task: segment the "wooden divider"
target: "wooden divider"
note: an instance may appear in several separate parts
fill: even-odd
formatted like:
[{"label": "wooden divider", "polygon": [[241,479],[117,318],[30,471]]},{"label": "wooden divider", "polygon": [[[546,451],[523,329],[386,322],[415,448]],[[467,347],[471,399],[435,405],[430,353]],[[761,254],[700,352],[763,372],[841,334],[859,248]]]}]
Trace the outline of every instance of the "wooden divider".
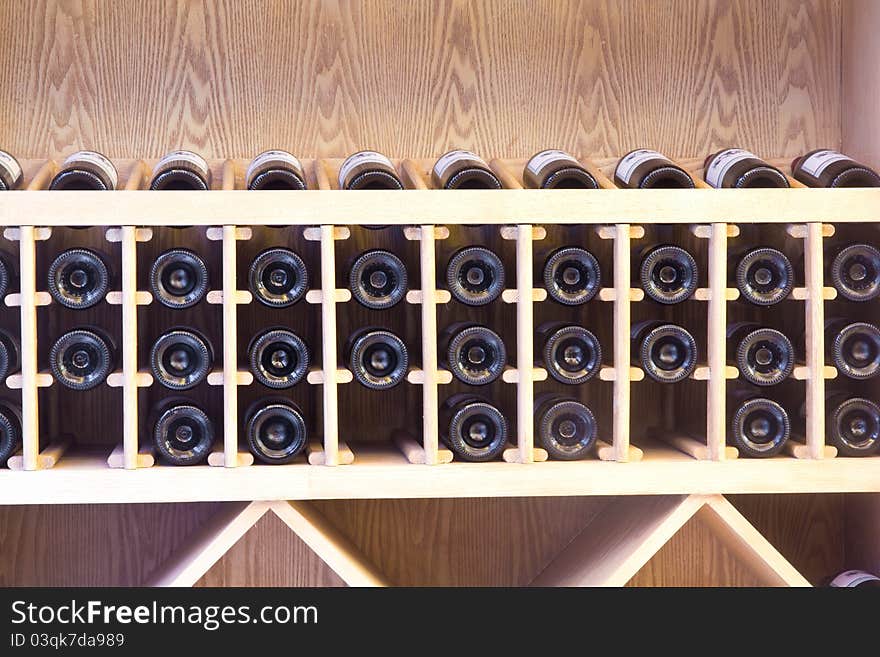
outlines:
[{"label": "wooden divider", "polygon": [[833,456],[836,452],[825,453],[825,388],[824,383],[825,371],[824,322],[823,224],[815,222],[807,223],[804,248],[806,296],[805,304],[806,334],[806,364],[809,374],[806,383],[806,445],[808,458],[819,459],[825,456]]}]

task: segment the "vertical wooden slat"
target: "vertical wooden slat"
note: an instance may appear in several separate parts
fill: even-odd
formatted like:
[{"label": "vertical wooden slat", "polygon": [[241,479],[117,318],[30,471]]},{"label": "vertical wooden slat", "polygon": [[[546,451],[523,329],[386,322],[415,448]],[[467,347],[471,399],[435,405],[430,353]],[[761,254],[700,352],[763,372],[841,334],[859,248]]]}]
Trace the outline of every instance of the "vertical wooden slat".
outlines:
[{"label": "vertical wooden slat", "polygon": [[223,319],[223,349],[224,445],[224,466],[235,468],[238,464],[238,415],[237,384],[237,316],[236,271],[237,267],[236,256],[236,226],[224,225],[222,235],[222,277],[223,299],[222,307]]},{"label": "vertical wooden slat", "polygon": [[335,269],[335,230],[333,225],[322,225],[320,242],[321,256],[322,316],[323,419],[324,435],[324,464],[332,466],[339,465],[338,434],[337,362],[336,290]]},{"label": "vertical wooden slat", "polygon": [[19,247],[20,251],[20,269],[19,273],[21,298],[20,312],[21,317],[22,437],[23,469],[28,470],[37,470],[39,463],[39,420],[37,374],[36,280],[35,261],[36,254],[35,237],[35,228],[31,226],[21,226]]},{"label": "vertical wooden slat", "polygon": [[517,322],[517,442],[520,463],[532,463],[534,459],[534,396],[533,373],[534,366],[533,339],[533,261],[533,229],[532,225],[518,225],[517,230],[517,290],[518,294],[516,310]]},{"label": "vertical wooden slat", "polygon": [[631,283],[630,224],[617,224],[614,241],[614,281],[615,295],[613,315],[613,327],[614,365],[615,371],[613,413],[613,452],[616,461],[627,461],[629,457],[630,431],[630,372],[631,360],[630,321],[631,317],[630,298]]},{"label": "vertical wooden slat", "polygon": [[708,357],[709,375],[707,395],[707,445],[710,460],[721,460],[725,458],[726,428],[726,329],[727,307],[726,293],[727,281],[727,223],[712,223],[708,258],[710,298],[708,304]]},{"label": "vertical wooden slat", "polygon": [[422,339],[423,401],[423,430],[422,441],[424,452],[425,463],[432,465],[438,464],[439,435],[438,428],[439,423],[437,370],[438,366],[437,349],[436,275],[435,225],[422,225],[420,231],[420,272],[422,293],[421,306]]},{"label": "vertical wooden slat", "polygon": [[138,419],[138,385],[137,334],[137,281],[136,274],[137,230],[135,226],[122,226],[121,232],[122,303],[121,307],[122,321],[123,419],[123,466],[127,469],[137,468],[139,446],[138,435],[139,424]]},{"label": "vertical wooden slat", "polygon": [[817,222],[808,223],[805,244],[805,274],[807,293],[805,304],[806,334],[806,363],[809,373],[806,383],[806,444],[810,458],[816,459],[823,458],[825,441],[824,374],[824,308],[823,285],[823,247],[822,224]]}]

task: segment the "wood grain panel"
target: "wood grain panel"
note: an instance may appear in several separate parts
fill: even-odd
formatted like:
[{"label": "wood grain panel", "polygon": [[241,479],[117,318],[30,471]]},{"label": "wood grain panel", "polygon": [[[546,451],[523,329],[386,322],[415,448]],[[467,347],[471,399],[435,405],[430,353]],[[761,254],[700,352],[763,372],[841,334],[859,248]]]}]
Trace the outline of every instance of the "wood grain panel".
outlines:
[{"label": "wood grain panel", "polygon": [[138,586],[170,556],[186,537],[217,511],[219,504],[204,503],[184,505],[171,504],[10,506],[0,508],[0,586]]},{"label": "wood grain panel", "polygon": [[712,534],[701,520],[694,518],[683,526],[630,581],[626,586],[651,586],[656,587],[675,586],[692,587],[715,586],[746,587],[763,585],[758,578],[736,559],[718,538]]},{"label": "wood grain panel", "polygon": [[276,516],[271,512],[266,515],[215,564],[195,585],[201,587],[260,586],[282,586],[291,587],[312,586],[331,587],[345,586],[344,582],[316,555]]},{"label": "wood grain panel", "polygon": [[797,570],[814,585],[820,585],[827,578],[846,568],[851,568],[845,562],[845,494],[814,495],[810,494],[793,495],[752,496],[748,495],[732,496],[728,498],[737,508]]},{"label": "wood grain panel", "polygon": [[363,551],[364,555],[394,584],[404,586],[518,586],[528,584],[579,532],[607,503],[607,498],[572,497],[552,499],[538,498],[427,500],[315,501],[314,505]]},{"label": "wood grain panel", "polygon": [[769,156],[791,157],[806,149],[840,142],[840,0],[658,0],[654,2],[595,0],[414,1],[274,0],[163,1],[26,0],[5,5],[0,35],[0,112],[11,119],[0,124],[0,146],[21,156],[60,156],[80,147],[95,148],[112,156],[157,157],[170,148],[189,147],[212,157],[251,157],[263,148],[284,147],[302,156],[341,156],[367,146],[400,156],[435,157],[452,146],[471,148],[490,156],[523,157],[548,146],[567,148],[578,155],[613,156],[645,144],[683,156],[701,156],[722,146],[743,145]]}]

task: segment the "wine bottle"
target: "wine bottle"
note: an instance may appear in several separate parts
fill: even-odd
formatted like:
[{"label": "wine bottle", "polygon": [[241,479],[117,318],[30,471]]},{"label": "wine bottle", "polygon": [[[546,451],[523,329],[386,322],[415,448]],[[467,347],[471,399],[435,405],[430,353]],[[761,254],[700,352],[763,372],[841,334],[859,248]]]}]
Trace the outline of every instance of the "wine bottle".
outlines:
[{"label": "wine bottle", "polygon": [[187,249],[175,248],[162,253],[153,264],[150,273],[150,288],[155,299],[168,308],[177,309],[187,308],[195,305],[203,299],[208,290],[208,269],[201,257]]},{"label": "wine bottle", "polygon": [[283,464],[292,462],[302,453],[306,446],[308,437],[306,425],[303,415],[297,407],[287,400],[280,398],[276,399],[259,400],[252,405],[247,414],[246,433],[249,449],[256,458],[267,464]]},{"label": "wine bottle", "polygon": [[862,397],[854,397],[847,391],[831,391],[826,395],[827,427],[830,443],[835,446],[841,456],[855,457],[875,455],[880,451],[880,407],[874,402]]},{"label": "wine bottle", "polygon": [[163,462],[170,465],[181,466],[196,465],[205,462],[212,449],[214,441],[214,424],[203,410],[189,400],[172,398],[164,401],[153,413],[155,419],[152,423],[152,438],[157,453]]},{"label": "wine bottle", "polygon": [[829,586],[837,588],[855,588],[880,589],[880,577],[867,571],[857,570],[848,570],[840,573],[830,580]]},{"label": "wine bottle", "polygon": [[60,253],[50,265],[47,278],[49,293],[55,301],[65,307],[78,310],[92,307],[104,299],[109,288],[109,271],[102,257],[94,251],[81,248],[73,248]]},{"label": "wine bottle", "polygon": [[449,260],[446,271],[447,284],[450,292],[455,299],[469,306],[478,306],[485,305],[497,299],[503,290],[505,281],[504,267],[499,257],[493,252],[483,247],[472,246],[464,248],[456,252]]},{"label": "wine bottle", "polygon": [[23,175],[22,169],[18,161],[10,154],[4,151],[0,150],[0,191],[9,191],[17,189],[20,185],[22,181]]},{"label": "wine bottle", "polygon": [[784,334],[777,330],[761,326],[757,323],[742,322],[728,325],[727,334],[728,359],[733,362],[747,381],[757,386],[772,386],[780,383],[790,376],[794,368],[795,355],[792,343]]},{"label": "wine bottle", "polygon": [[107,191],[116,189],[118,182],[117,170],[110,160],[100,153],[83,150],[70,155],[63,163],[60,169],[51,182],[49,188],[51,190],[74,191]]},{"label": "wine bottle", "polygon": [[580,247],[564,247],[552,253],[545,262],[543,273],[544,285],[552,299],[564,305],[578,305],[583,304],[591,300],[599,290],[601,282],[600,269],[598,262],[592,254]]},{"label": "wine bottle", "polygon": [[630,152],[619,161],[614,174],[614,181],[619,187],[648,189],[649,188],[694,188],[695,184],[690,174],[657,151],[646,149],[638,149]]},{"label": "wine bottle", "polygon": [[778,454],[783,448],[790,435],[790,420],[788,414],[778,403],[747,390],[740,390],[735,397],[735,403],[728,405],[730,416],[730,438],[728,442],[737,448],[742,455],[749,457],[768,457]]},{"label": "wine bottle", "polygon": [[762,247],[748,250],[738,261],[735,271],[735,282],[743,300],[759,306],[767,306],[775,304],[788,297],[794,287],[794,271],[790,260],[781,252],[773,248]]},{"label": "wine bottle", "polygon": [[404,263],[395,255],[388,251],[376,249],[364,252],[357,257],[349,268],[349,286],[353,296],[361,305],[371,309],[386,309],[394,306],[404,298],[407,290],[407,272]]},{"label": "wine bottle", "polygon": [[731,148],[717,152],[706,159],[704,166],[704,179],[706,183],[715,188],[786,188],[790,187],[789,181],[783,172],[745,149]]},{"label": "wine bottle", "polygon": [[205,191],[210,188],[211,180],[211,171],[205,159],[201,156],[191,151],[185,150],[175,150],[166,154],[156,165],[150,185],[150,190],[195,191]]},{"label": "wine bottle", "polygon": [[254,337],[248,348],[250,369],[257,381],[270,388],[277,389],[289,388],[297,384],[307,375],[310,362],[309,350],[301,338],[289,330],[279,328],[266,331]]},{"label": "wine bottle", "polygon": [[459,394],[451,397],[442,404],[440,410],[440,439],[461,460],[473,462],[482,462],[494,460],[501,454],[507,444],[508,426],[506,419],[499,409],[486,399],[475,395]]},{"label": "wine bottle", "polygon": [[875,377],[880,371],[880,331],[875,325],[865,322],[852,322],[843,318],[829,318],[825,325],[825,346],[827,355],[841,374],[853,379],[867,379]]},{"label": "wine bottle", "polygon": [[500,377],[506,364],[507,356],[504,342],[498,334],[484,326],[466,323],[459,323],[447,327],[440,336],[441,355],[446,366],[456,378],[466,384],[477,386],[489,384]]},{"label": "wine bottle", "polygon": [[80,391],[92,389],[103,383],[113,368],[115,360],[115,346],[112,340],[100,330],[92,328],[84,328],[70,331],[61,336],[52,346],[49,355],[50,368],[56,381],[67,388]]},{"label": "wine bottle", "polygon": [[647,295],[656,302],[664,304],[674,304],[679,303],[691,297],[697,289],[698,279],[698,271],[696,261],[690,253],[681,247],[670,245],[661,245],[643,249],[639,275],[641,285]]},{"label": "wine bottle", "polygon": [[1,302],[9,290],[12,278],[12,270],[6,263],[5,259],[0,256],[0,300]]},{"label": "wine bottle", "polygon": [[10,457],[20,449],[22,442],[21,419],[21,412],[19,407],[14,406],[7,402],[2,402],[0,405],[0,466],[5,465]]},{"label": "wine bottle", "polygon": [[373,390],[385,390],[395,387],[406,377],[408,370],[408,350],[402,339],[388,330],[367,328],[359,331],[349,337],[345,349],[348,364],[356,380],[362,385]]},{"label": "wine bottle", "polygon": [[599,341],[593,333],[582,327],[560,323],[548,323],[537,328],[537,344],[543,344],[543,365],[554,379],[562,383],[574,385],[582,383],[594,377],[602,365],[602,351]]},{"label": "wine bottle", "polygon": [[587,457],[595,448],[597,437],[597,424],[594,416],[588,407],[576,400],[545,394],[535,399],[536,438],[540,446],[544,448],[552,459],[563,460],[575,460]]},{"label": "wine bottle", "polygon": [[661,383],[675,383],[683,380],[692,374],[696,367],[697,359],[697,347],[693,336],[681,326],[650,320],[633,325],[631,330],[632,346],[632,363],[641,366],[648,376]]},{"label": "wine bottle", "polygon": [[523,180],[527,188],[538,189],[598,189],[599,185],[593,176],[574,158],[564,151],[551,149],[539,152],[530,158],[523,171]]},{"label": "wine bottle", "polygon": [[343,163],[339,171],[338,182],[339,188],[345,190],[403,190],[403,185],[392,162],[385,156],[379,152],[366,150],[358,152],[348,157]]},{"label": "wine bottle", "polygon": [[17,338],[5,330],[0,329],[0,385],[4,382],[9,375],[14,374],[19,371],[21,361],[20,344]]},{"label": "wine bottle", "polygon": [[830,275],[833,285],[844,298],[853,301],[860,302],[875,299],[880,295],[880,251],[870,245],[856,243],[848,246],[839,251],[831,263],[830,268]]},{"label": "wine bottle", "polygon": [[178,328],[167,331],[156,340],[150,351],[150,367],[155,380],[164,387],[176,390],[191,389],[206,379],[213,364],[214,355],[211,343],[204,337],[191,328]]},{"label": "wine bottle", "polygon": [[260,154],[252,160],[246,172],[246,186],[248,190],[303,190],[307,188],[304,170],[298,158],[283,150],[268,150]]},{"label": "wine bottle", "polygon": [[302,259],[293,251],[283,248],[270,248],[260,253],[252,262],[249,271],[249,288],[255,299],[268,307],[281,308],[291,306],[301,299],[307,293],[309,281],[307,269]]},{"label": "wine bottle", "polygon": [[437,160],[432,170],[432,182],[435,188],[442,189],[501,189],[502,185],[485,161],[472,152],[458,149],[447,152]]},{"label": "wine bottle", "polygon": [[827,188],[840,187],[880,187],[880,176],[872,169],[851,159],[847,156],[831,149],[817,149],[809,152],[793,161],[791,166],[793,177],[806,186]]}]

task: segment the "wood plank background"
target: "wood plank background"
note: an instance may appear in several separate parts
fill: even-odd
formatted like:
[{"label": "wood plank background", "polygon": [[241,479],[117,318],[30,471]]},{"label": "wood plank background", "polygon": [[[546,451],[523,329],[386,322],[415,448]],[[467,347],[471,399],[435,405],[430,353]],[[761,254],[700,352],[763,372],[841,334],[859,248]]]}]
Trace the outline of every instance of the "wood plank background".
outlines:
[{"label": "wood plank background", "polygon": [[839,0],[623,0],[498,0],[343,1],[339,0],[156,0],[152,1],[26,0],[2,3],[0,18],[0,147],[22,157],[60,156],[85,146],[115,157],[157,157],[170,148],[191,147],[209,157],[251,157],[266,147],[286,148],[301,156],[342,156],[368,146],[399,156],[434,157],[451,147],[469,147],[488,156],[525,157],[545,147],[563,147],[583,156],[614,156],[645,144],[681,157],[702,156],[719,147],[742,144],[767,156],[790,157],[814,147],[838,145],[841,133],[841,9]]}]

